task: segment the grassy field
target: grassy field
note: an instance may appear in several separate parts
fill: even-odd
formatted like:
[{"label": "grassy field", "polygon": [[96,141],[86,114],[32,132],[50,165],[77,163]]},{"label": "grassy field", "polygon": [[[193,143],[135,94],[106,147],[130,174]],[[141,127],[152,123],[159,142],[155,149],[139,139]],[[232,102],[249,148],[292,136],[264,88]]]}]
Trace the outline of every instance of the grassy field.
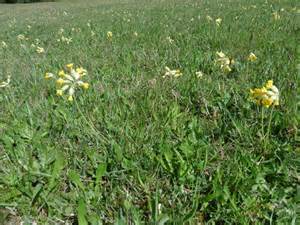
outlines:
[{"label": "grassy field", "polygon": [[[299,83],[300,48],[297,50],[300,35],[299,4],[293,0],[188,0],[184,1],[166,0],[126,0],[95,0],[15,5],[0,5],[0,210],[0,224],[112,224],[200,224],[274,224],[293,225],[300,224],[300,188]],[[263,87],[269,79],[279,90],[279,103],[257,105],[251,97],[250,89]],[[60,97],[61,83],[67,84],[61,70],[66,73],[72,69],[70,63],[87,70],[87,75],[79,77],[74,95],[69,98],[69,89]],[[166,66],[173,70],[166,73]],[[83,75],[84,69],[76,74]],[[61,79],[57,82],[59,72]]]}]

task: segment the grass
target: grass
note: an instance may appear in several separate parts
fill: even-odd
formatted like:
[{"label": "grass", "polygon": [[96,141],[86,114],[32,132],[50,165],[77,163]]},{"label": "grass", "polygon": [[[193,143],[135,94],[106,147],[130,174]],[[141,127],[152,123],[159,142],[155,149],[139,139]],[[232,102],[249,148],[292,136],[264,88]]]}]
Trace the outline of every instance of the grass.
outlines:
[{"label": "grass", "polygon": [[[299,74],[297,70],[297,46],[299,42],[299,7],[294,0],[282,0],[270,1],[261,0],[145,1],[110,1],[100,1],[46,3],[0,6],[0,43],[4,40],[8,48],[0,47],[0,81],[11,75],[11,84],[0,91],[0,224],[36,223],[41,224],[262,224],[300,224]],[[76,91],[75,100],[71,103],[56,95],[54,83],[43,78],[46,72],[56,73],[70,61],[89,70],[85,78],[90,84],[89,91]],[[249,89],[262,86],[270,78],[280,90],[280,105],[268,109],[257,106],[249,101]],[[235,67],[231,73],[225,75],[215,63],[216,51],[222,51],[235,60]],[[163,78],[165,66],[182,71],[183,75],[177,78]],[[73,38],[70,44],[56,41],[63,36],[58,32],[63,27],[65,36]],[[38,54],[31,45],[39,40],[37,45],[45,49],[45,53]],[[254,52],[258,59],[255,63],[246,61],[250,52]],[[29,40],[17,40],[18,34],[23,34]],[[114,34],[111,41],[106,38],[108,30]],[[205,74],[200,79],[194,74],[200,70]],[[281,19],[275,20],[273,12],[278,12]],[[215,22],[216,18],[223,18],[219,27]],[[213,20],[209,22],[207,15],[211,16]]]}]

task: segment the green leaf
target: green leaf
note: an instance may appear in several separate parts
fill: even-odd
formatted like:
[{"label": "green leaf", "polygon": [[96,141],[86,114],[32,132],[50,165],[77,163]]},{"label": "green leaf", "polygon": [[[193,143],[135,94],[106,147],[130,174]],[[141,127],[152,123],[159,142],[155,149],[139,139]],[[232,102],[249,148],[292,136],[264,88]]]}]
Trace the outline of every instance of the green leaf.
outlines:
[{"label": "green leaf", "polygon": [[96,171],[96,176],[95,187],[95,191],[97,191],[99,189],[100,185],[100,181],[102,177],[103,177],[106,172],[107,167],[106,163],[103,163],[99,165]]},{"label": "green leaf", "polygon": [[86,219],[87,212],[86,211],[86,205],[83,199],[80,199],[78,203],[77,211],[78,215],[78,224],[81,225],[88,225],[88,223]]},{"label": "green leaf", "polygon": [[56,185],[56,179],[60,177],[61,172],[64,167],[64,158],[62,153],[57,153],[56,156],[56,160],[55,160],[51,176],[49,184],[48,191],[51,192],[52,190]]},{"label": "green leaf", "polygon": [[85,188],[84,187],[83,183],[81,181],[80,177],[75,171],[71,170],[69,173],[69,178],[73,184],[74,183],[77,187],[78,186],[83,192]]}]

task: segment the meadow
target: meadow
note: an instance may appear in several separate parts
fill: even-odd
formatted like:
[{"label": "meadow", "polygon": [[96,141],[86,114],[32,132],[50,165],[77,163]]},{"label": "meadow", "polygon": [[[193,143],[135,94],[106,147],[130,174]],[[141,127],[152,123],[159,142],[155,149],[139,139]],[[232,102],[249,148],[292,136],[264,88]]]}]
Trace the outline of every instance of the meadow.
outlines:
[{"label": "meadow", "polygon": [[235,224],[272,224],[293,225],[300,224],[300,162],[299,109],[300,59],[299,4],[293,0],[123,0],[78,0],[31,4],[0,5],[0,224],[117,224],[185,224],[212,225]]}]

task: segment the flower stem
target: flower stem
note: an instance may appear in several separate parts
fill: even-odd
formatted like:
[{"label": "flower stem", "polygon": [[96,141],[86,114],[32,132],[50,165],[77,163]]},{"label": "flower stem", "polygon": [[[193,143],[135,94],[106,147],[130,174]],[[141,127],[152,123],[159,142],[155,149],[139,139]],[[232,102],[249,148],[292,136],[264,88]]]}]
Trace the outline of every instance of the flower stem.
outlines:
[{"label": "flower stem", "polygon": [[272,118],[274,107],[273,105],[269,116],[269,119],[268,124],[265,140],[265,144],[264,148],[266,149],[266,144],[269,143],[269,140],[271,125]]}]

